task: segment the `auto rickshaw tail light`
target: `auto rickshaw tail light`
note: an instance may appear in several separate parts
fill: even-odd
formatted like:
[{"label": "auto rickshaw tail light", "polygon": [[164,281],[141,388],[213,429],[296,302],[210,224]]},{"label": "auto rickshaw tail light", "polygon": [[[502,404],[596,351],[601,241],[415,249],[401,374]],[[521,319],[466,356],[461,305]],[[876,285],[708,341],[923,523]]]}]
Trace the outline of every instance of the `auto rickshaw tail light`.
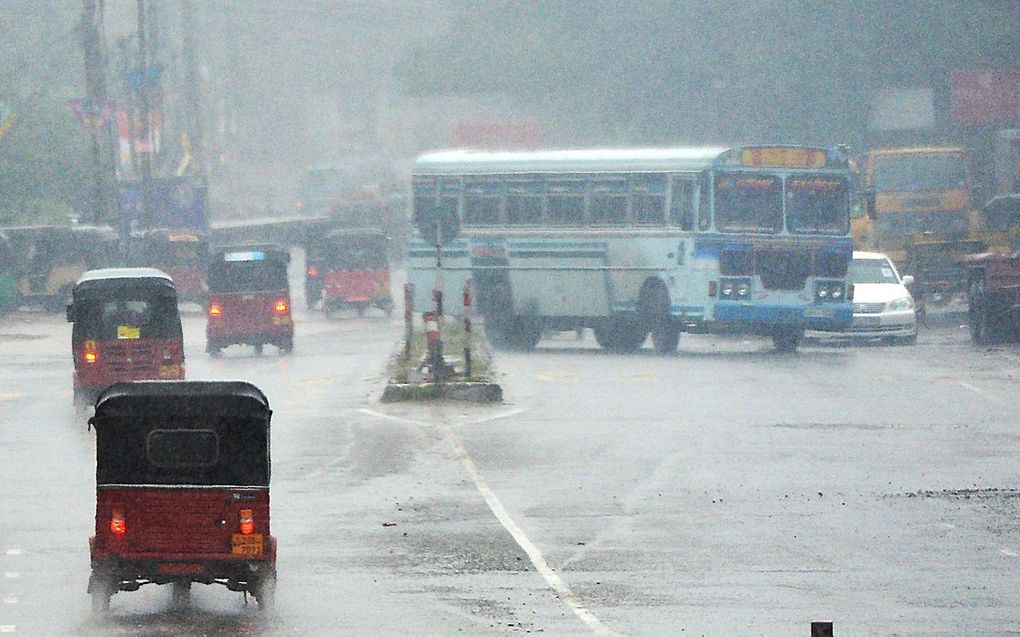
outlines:
[{"label": "auto rickshaw tail light", "polygon": [[254,532],[255,528],[252,509],[242,509],[240,512],[240,517],[239,526],[241,534],[246,535],[250,535]]},{"label": "auto rickshaw tail light", "polygon": [[95,364],[98,360],[98,351],[94,349],[90,348],[86,348],[83,352],[83,359],[86,363],[91,364]]},{"label": "auto rickshaw tail light", "polygon": [[288,313],[289,309],[288,303],[283,299],[277,301],[274,305],[274,311],[278,314],[283,315]]},{"label": "auto rickshaw tail light", "polygon": [[215,318],[221,317],[223,313],[223,310],[221,306],[217,304],[211,304],[208,309],[208,313],[210,317]]},{"label": "auto rickshaw tail light", "polygon": [[120,536],[126,534],[126,522],[122,511],[118,509],[114,509],[111,516],[110,525],[110,532],[114,535]]},{"label": "auto rickshaw tail light", "polygon": [[316,266],[313,265],[308,267],[307,272],[308,275],[314,277],[318,276],[318,270]]}]

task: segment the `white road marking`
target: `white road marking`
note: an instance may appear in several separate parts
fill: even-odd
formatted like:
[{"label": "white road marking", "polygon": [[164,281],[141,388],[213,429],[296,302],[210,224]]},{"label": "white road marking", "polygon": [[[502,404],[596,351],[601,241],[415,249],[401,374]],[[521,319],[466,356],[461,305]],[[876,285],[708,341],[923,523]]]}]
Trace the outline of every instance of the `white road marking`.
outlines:
[{"label": "white road marking", "polygon": [[23,392],[19,390],[12,391],[0,392],[0,401],[13,401],[19,399],[23,396]]},{"label": "white road marking", "polygon": [[593,615],[575,595],[569,587],[548,564],[540,550],[527,536],[511,517],[495,494],[488,485],[452,427],[446,425],[426,422],[393,416],[368,409],[357,409],[361,413],[378,418],[425,427],[437,427],[445,429],[456,454],[490,509],[500,523],[528,556],[532,564],[550,588],[557,593],[558,598],[566,604],[582,622],[596,634],[605,635],[616,635],[600,619]]},{"label": "white road marking", "polygon": [[15,556],[20,555],[22,554],[22,550],[18,548],[10,548],[12,549],[7,549],[5,553],[9,556]]},{"label": "white road marking", "polygon": [[1003,403],[1003,399],[993,394],[989,393],[977,386],[965,381],[959,380],[958,384],[972,392],[983,396],[994,402]]},{"label": "white road marking", "polygon": [[518,408],[507,412],[470,421],[468,424],[473,425],[480,424],[497,420],[514,416],[527,411],[523,408]]},{"label": "white road marking", "polygon": [[1015,557],[1019,554],[1015,552],[1008,549],[1001,549],[1000,552],[1004,555],[1011,557]]},{"label": "white road marking", "polygon": [[7,579],[16,579],[20,578],[20,572],[8,571],[4,573],[4,577]]},{"label": "white road marking", "polygon": [[3,599],[3,603],[7,605],[15,605],[19,603],[19,601],[17,597],[6,597]]},{"label": "white road marking", "polygon": [[16,633],[16,625],[0,625],[0,633]]}]

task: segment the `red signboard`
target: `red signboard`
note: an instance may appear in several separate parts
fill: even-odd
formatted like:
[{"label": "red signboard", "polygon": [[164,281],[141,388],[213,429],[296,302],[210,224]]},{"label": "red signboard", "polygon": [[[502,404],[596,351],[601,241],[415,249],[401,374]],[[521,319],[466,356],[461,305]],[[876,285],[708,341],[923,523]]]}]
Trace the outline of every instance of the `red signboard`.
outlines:
[{"label": "red signboard", "polygon": [[950,94],[953,121],[958,124],[970,125],[989,124],[1007,124],[1020,121],[1020,71],[1000,69],[957,69],[952,72],[951,95]]}]

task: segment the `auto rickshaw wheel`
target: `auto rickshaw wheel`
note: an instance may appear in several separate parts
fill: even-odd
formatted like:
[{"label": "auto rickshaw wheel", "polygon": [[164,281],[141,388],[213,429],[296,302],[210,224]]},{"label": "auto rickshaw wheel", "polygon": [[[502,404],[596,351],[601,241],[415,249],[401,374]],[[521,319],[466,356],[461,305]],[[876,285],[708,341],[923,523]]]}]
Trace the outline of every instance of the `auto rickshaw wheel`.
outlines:
[{"label": "auto rickshaw wheel", "polygon": [[280,354],[284,355],[288,355],[293,353],[293,339],[288,339],[279,344],[279,348]]},{"label": "auto rickshaw wheel", "polygon": [[105,614],[109,612],[110,604],[110,600],[115,591],[112,578],[108,575],[94,572],[90,583],[91,609],[94,614]]},{"label": "auto rickshaw wheel", "polygon": [[276,578],[275,572],[264,577],[257,583],[254,591],[254,595],[258,604],[258,612],[269,613],[273,611],[275,606]]},{"label": "auto rickshaw wheel", "polygon": [[263,354],[264,350],[264,346],[262,343],[258,343],[254,345],[254,350],[256,355],[260,356]]},{"label": "auto rickshaw wheel", "polygon": [[192,582],[188,581],[176,581],[171,583],[172,604],[174,609],[181,610],[187,609],[190,605],[190,594]]}]

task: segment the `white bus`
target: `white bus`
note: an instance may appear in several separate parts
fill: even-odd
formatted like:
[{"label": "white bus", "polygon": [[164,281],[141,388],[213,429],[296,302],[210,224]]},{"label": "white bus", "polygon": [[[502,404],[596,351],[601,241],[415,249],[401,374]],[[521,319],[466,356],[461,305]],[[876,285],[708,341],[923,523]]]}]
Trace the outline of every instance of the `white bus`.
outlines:
[{"label": "white bus", "polygon": [[[486,332],[494,346],[527,349],[537,344],[543,331],[592,328],[601,347],[625,353],[641,346],[649,333],[659,352],[675,351],[681,331],[745,333],[772,336],[777,350],[795,350],[805,329],[835,331],[847,329],[852,319],[852,289],[846,275],[853,248],[849,224],[854,177],[843,149],[790,146],[746,146],[733,148],[683,148],[507,152],[445,151],[422,155],[416,162],[413,185],[415,219],[457,213],[462,227],[458,237],[442,247],[446,289],[457,291],[472,278],[479,312],[484,318]],[[409,243],[408,279],[414,284],[416,308],[431,308],[436,249],[419,237]]]}]

